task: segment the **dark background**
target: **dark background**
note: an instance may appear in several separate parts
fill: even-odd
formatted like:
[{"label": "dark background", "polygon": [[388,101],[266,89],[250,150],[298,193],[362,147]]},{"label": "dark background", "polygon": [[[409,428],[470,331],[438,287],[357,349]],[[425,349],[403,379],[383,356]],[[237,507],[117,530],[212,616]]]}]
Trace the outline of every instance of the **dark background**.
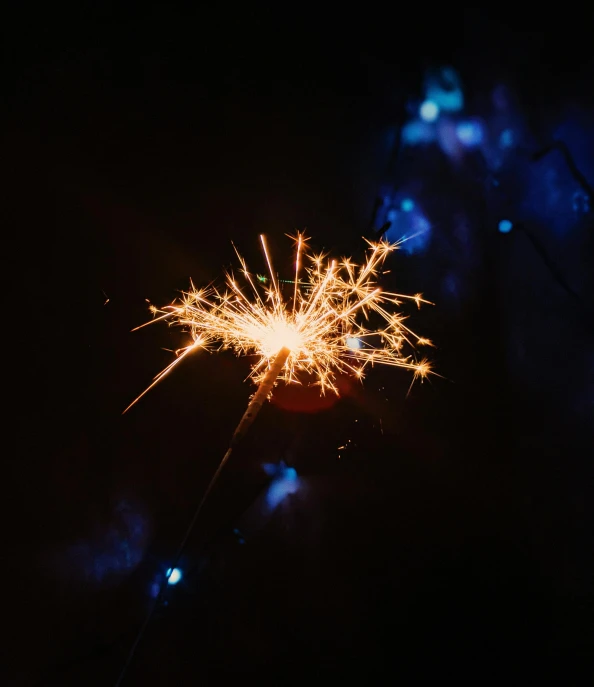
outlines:
[{"label": "dark background", "polygon": [[[501,80],[515,90],[534,137],[546,145],[550,126],[568,102],[593,107],[592,13],[532,10],[524,23],[510,11],[488,13],[452,8],[326,14],[286,6],[271,14],[224,9],[217,15],[158,7],[121,10],[82,3],[70,10],[13,8],[6,17],[3,146],[5,169],[5,302],[7,393],[6,461],[9,471],[7,538],[6,685],[111,685],[151,601],[150,589],[172,556],[249,396],[248,363],[227,353],[195,355],[123,417],[121,411],[169,361],[185,336],[164,326],[129,332],[148,318],[147,303],[166,304],[186,285],[209,282],[233,261],[232,240],[258,271],[257,235],[267,233],[280,271],[290,266],[290,245],[284,234],[305,227],[317,247],[360,256],[378,189],[390,175],[391,132],[405,121],[408,100],[418,96],[426,67],[450,63],[460,71],[469,97],[480,100]],[[476,684],[520,668],[531,679],[557,668],[577,672],[576,684],[589,684],[593,659],[592,448],[592,215],[580,229],[584,242],[554,251],[583,293],[576,304],[520,238],[494,233],[480,183],[428,150],[420,178],[436,199],[457,196],[472,218],[472,248],[463,297],[456,309],[441,303],[438,277],[444,267],[466,269],[446,227],[426,255],[392,257],[392,276],[400,291],[422,293],[437,306],[411,312],[413,328],[437,343],[432,358],[441,377],[415,386],[407,398],[410,376],[399,370],[374,370],[362,388],[347,384],[339,401],[279,389],[222,478],[184,555],[184,577],[148,631],[124,684],[222,684],[236,676],[284,685],[321,676],[377,684],[411,675],[470,676]],[[260,465],[283,460],[297,468],[301,486],[269,516],[260,515],[268,479]],[[524,359],[509,353],[522,337]],[[245,528],[245,546],[231,531]]]}]

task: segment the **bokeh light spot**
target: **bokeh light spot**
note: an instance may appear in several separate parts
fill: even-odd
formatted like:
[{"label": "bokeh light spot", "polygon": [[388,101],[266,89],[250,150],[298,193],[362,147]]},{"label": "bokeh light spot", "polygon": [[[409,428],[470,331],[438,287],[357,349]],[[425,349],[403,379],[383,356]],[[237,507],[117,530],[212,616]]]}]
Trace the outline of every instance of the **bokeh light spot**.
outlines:
[{"label": "bokeh light spot", "polygon": [[504,233],[508,233],[512,230],[513,224],[510,220],[506,219],[502,219],[498,224],[498,228],[499,232]]},{"label": "bokeh light spot", "polygon": [[276,474],[266,493],[266,505],[270,511],[274,510],[288,495],[297,493],[299,486],[299,481],[297,472],[295,468],[286,466],[282,461],[277,468]]},{"label": "bokeh light spot", "polygon": [[426,122],[434,122],[438,118],[439,114],[439,108],[436,103],[430,100],[426,100],[421,104],[419,112],[421,118]]},{"label": "bokeh light spot", "polygon": [[581,214],[587,214],[590,210],[590,196],[580,189],[574,193],[572,201],[573,209],[576,213]]},{"label": "bokeh light spot", "polygon": [[456,127],[456,135],[459,141],[464,145],[470,147],[478,145],[483,141],[483,129],[479,122],[473,121],[464,121],[458,123]]},{"label": "bokeh light spot", "polygon": [[435,140],[435,131],[433,126],[426,122],[419,119],[413,119],[405,124],[401,131],[402,142],[407,145],[416,145],[424,143],[429,143]]},{"label": "bokeh light spot", "polygon": [[512,130],[508,128],[501,132],[499,139],[499,146],[502,148],[508,148],[512,146],[514,142],[514,138]]},{"label": "bokeh light spot", "polygon": [[430,70],[426,76],[425,81],[425,93],[426,99],[430,100],[436,104],[441,111],[450,112],[458,112],[463,108],[464,100],[462,89],[461,79],[455,70],[449,66],[443,66],[439,68]]},{"label": "bokeh light spot", "polygon": [[171,568],[167,570],[166,575],[168,579],[167,581],[169,585],[175,585],[180,581],[182,577],[182,573],[178,568],[174,568],[172,571]]}]

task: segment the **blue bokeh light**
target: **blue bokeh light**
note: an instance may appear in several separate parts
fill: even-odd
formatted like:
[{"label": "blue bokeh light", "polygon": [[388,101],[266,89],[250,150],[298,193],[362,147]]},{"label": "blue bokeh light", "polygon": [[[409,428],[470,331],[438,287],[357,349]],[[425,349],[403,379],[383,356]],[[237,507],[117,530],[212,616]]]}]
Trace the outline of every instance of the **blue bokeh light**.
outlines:
[{"label": "blue bokeh light", "polygon": [[500,133],[499,140],[499,146],[504,149],[512,147],[514,143],[514,135],[511,129],[507,128]]},{"label": "blue bokeh light", "polygon": [[510,220],[506,219],[502,219],[498,224],[498,228],[499,232],[504,233],[509,233],[513,227],[513,223]]},{"label": "blue bokeh light", "polygon": [[456,135],[459,141],[464,145],[468,147],[473,147],[479,145],[483,140],[484,135],[483,132],[483,128],[479,122],[475,121],[462,121],[457,124],[456,129]]},{"label": "blue bokeh light", "polygon": [[573,209],[575,213],[581,214],[585,214],[590,212],[590,196],[582,189],[580,189],[573,194],[572,203]]},{"label": "blue bokeh light", "polygon": [[405,124],[401,133],[402,142],[407,145],[415,145],[423,143],[429,143],[435,140],[436,136],[435,127],[431,126],[428,122],[416,119],[413,119]]},{"label": "blue bokeh light", "polygon": [[354,350],[359,350],[361,347],[361,342],[359,338],[351,336],[350,336],[346,338],[346,345],[349,349]]},{"label": "blue bokeh light", "polygon": [[426,122],[434,122],[438,118],[439,114],[439,108],[437,104],[431,100],[425,100],[421,105],[419,110],[419,114],[422,120]]},{"label": "blue bokeh light", "polygon": [[431,225],[425,216],[421,212],[417,207],[409,212],[397,212],[390,228],[386,231],[385,238],[391,242],[398,243],[402,251],[409,255],[422,252],[427,248],[430,241],[431,233]]},{"label": "blue bokeh light", "polygon": [[458,137],[456,130],[456,124],[450,120],[441,121],[437,129],[437,139],[439,146],[444,154],[453,159],[461,159],[463,151],[463,147]]},{"label": "blue bokeh light", "polygon": [[173,571],[170,567],[166,573],[167,581],[168,585],[175,585],[181,580],[182,576],[181,571],[177,568],[173,568]]},{"label": "blue bokeh light", "polygon": [[[419,189],[411,185],[388,194],[384,195],[381,209],[377,212],[376,219],[378,225],[383,227],[388,222],[390,226],[385,228],[384,236],[387,241],[399,244],[400,249],[409,255],[415,253],[424,251],[429,244],[431,236],[431,224],[425,215],[421,206],[418,201]],[[347,346],[352,349],[354,342],[347,342]],[[364,346],[365,342],[361,341],[359,347]]]},{"label": "blue bokeh light", "polygon": [[263,468],[268,476],[275,476],[267,490],[265,500],[267,508],[269,512],[273,510],[284,500],[287,495],[296,493],[299,487],[299,480],[297,472],[295,468],[287,466],[282,460],[279,465],[269,464],[264,464]]},{"label": "blue bokeh light", "polygon": [[436,104],[441,111],[453,113],[462,110],[464,103],[464,99],[461,80],[458,74],[454,68],[449,66],[444,66],[437,69],[433,69],[429,71],[425,79],[425,98]]}]

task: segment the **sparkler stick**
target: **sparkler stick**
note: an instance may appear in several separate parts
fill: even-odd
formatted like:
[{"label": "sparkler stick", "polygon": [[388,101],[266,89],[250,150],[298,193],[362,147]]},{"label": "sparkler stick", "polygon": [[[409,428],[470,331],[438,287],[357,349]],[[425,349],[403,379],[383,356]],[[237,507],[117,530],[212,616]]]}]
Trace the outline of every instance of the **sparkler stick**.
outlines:
[{"label": "sparkler stick", "polygon": [[274,360],[265,376],[260,383],[258,389],[250,401],[246,410],[232,437],[230,444],[230,449],[237,445],[252,424],[264,403],[271,393],[274,385],[284,366],[290,353],[290,349],[285,347],[281,349]]},{"label": "sparkler stick", "polygon": [[[246,410],[233,434],[228,448],[216,471],[211,479],[197,508],[181,546],[180,551],[184,548],[189,535],[208,497],[233,451],[245,435],[261,409],[264,403],[271,393],[274,385],[285,363],[290,352],[288,348],[283,348],[277,355],[254,395],[251,399]],[[170,569],[174,569],[180,555],[179,553]]]},{"label": "sparkler stick", "polygon": [[[164,597],[169,577],[176,568],[184,551],[192,531],[213,488],[235,448],[244,436],[255,419],[272,390],[277,379],[291,351],[285,347],[279,351],[259,385],[257,391],[251,399],[246,410],[232,436],[229,446],[218,467],[210,481],[199,503],[189,524],[164,581],[162,583],[157,598],[139,631],[129,652],[125,663],[114,687],[120,687],[143,636],[154,614]],[[156,381],[161,377],[157,376]]]}]

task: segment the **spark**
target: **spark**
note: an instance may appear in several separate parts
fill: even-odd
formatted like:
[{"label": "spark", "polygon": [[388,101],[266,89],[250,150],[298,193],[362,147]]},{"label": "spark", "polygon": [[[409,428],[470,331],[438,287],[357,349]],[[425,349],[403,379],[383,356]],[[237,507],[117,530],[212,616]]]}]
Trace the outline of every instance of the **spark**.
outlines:
[{"label": "spark", "polygon": [[[349,258],[330,260],[326,254],[309,254],[306,237],[299,232],[293,239],[295,246],[294,280],[282,280],[275,274],[271,255],[264,236],[259,237],[270,277],[251,274],[243,257],[235,249],[244,283],[240,284],[232,273],[227,273],[225,287],[191,288],[169,306],[159,309],[151,304],[153,319],[137,328],[162,320],[187,329],[191,338],[190,344],[178,352],[175,360],[154,378],[153,383],[126,410],[135,403],[191,352],[200,349],[231,349],[239,356],[254,356],[250,377],[258,385],[265,376],[271,363],[281,349],[288,348],[290,352],[278,379],[286,383],[300,383],[303,373],[320,387],[321,393],[332,392],[338,395],[337,376],[344,374],[363,380],[366,369],[378,364],[404,368],[414,372],[413,380],[432,374],[429,361],[416,359],[416,347],[431,344],[404,325],[405,316],[396,309],[407,298],[419,307],[426,302],[420,293],[410,296],[383,291],[375,281],[387,257],[398,245],[386,241],[370,242],[362,265],[357,265]],[[354,338],[360,343],[356,348],[351,345]]]}]

